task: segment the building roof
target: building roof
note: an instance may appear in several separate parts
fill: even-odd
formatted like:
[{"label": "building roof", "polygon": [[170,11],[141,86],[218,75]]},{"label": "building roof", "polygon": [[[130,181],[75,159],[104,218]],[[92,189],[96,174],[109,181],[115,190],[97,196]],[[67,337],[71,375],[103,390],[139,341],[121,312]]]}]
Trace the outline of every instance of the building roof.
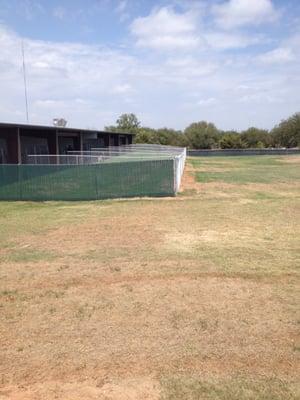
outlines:
[{"label": "building roof", "polygon": [[89,129],[72,128],[66,127],[58,127],[54,126],[36,125],[27,124],[15,123],[10,123],[0,122],[0,129],[3,128],[16,128],[34,130],[47,130],[55,132],[56,131],[62,132],[63,131],[67,133],[69,132],[88,133],[109,134],[131,135],[135,135],[135,133],[121,132],[117,132],[105,131]]}]

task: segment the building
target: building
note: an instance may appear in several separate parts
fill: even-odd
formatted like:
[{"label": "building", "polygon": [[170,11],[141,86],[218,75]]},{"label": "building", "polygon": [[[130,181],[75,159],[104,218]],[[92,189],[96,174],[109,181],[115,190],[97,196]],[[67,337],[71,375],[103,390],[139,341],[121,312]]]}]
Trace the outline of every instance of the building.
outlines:
[{"label": "building", "polygon": [[81,129],[65,128],[46,126],[31,125],[8,123],[0,123],[0,164],[20,164],[25,162],[27,155],[42,154],[65,154],[69,151],[74,150],[80,151],[84,150],[88,150],[94,147],[105,147],[132,144],[134,134]]}]

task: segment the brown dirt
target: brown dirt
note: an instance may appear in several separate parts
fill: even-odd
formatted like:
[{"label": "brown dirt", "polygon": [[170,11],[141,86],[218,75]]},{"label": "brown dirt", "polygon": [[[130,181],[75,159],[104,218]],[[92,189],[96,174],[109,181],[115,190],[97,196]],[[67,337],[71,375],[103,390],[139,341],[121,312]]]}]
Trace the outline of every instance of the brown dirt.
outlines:
[{"label": "brown dirt", "polygon": [[186,165],[183,176],[180,191],[181,192],[187,191],[194,190],[198,191],[199,190],[201,186],[195,179],[195,170],[193,166],[190,163]]},{"label": "brown dirt", "polygon": [[295,164],[300,164],[300,157],[299,155],[295,155],[295,156],[282,157],[280,160],[281,162]]},{"label": "brown dirt", "polygon": [[30,400],[51,399],[74,400],[138,400],[142,399],[149,400],[157,400],[160,398],[159,383],[148,378],[141,378],[139,379],[128,379],[117,381],[107,382],[99,380],[99,382],[86,382],[80,383],[72,382],[63,384],[59,381],[48,381],[41,384],[35,384],[25,388],[19,387],[7,387],[4,391],[0,391],[0,400]]},{"label": "brown dirt", "polygon": [[[180,374],[197,376],[202,379],[228,379],[239,374],[254,379],[258,377],[277,378],[285,382],[296,383],[300,374],[299,351],[299,309],[297,300],[298,276],[295,272],[297,226],[295,200],[277,205],[271,202],[262,205],[235,192],[231,185],[225,186],[239,200],[233,204],[225,198],[215,202],[194,196],[158,201],[112,202],[103,209],[102,203],[66,204],[65,209],[74,216],[71,222],[60,220],[52,226],[45,224],[44,230],[34,231],[30,225],[35,213],[21,217],[26,219],[24,231],[16,231],[12,247],[1,252],[0,267],[0,400],[15,400],[142,399],[156,400],[161,398],[161,377]],[[202,185],[195,182],[191,165],[184,174],[183,190],[213,190],[213,184]],[[21,251],[38,251],[35,259],[23,260],[5,259],[16,250]],[[217,192],[222,193],[224,184],[214,184]],[[83,219],[76,221],[79,212],[83,214]],[[47,251],[54,256],[47,259]]]}]

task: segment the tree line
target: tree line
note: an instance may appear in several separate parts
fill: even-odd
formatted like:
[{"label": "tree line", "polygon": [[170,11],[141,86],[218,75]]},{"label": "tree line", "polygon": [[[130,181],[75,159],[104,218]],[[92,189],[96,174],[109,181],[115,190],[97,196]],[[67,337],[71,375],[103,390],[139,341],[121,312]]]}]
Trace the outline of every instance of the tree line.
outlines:
[{"label": "tree line", "polygon": [[119,132],[135,133],[135,143],[150,143],[186,147],[193,149],[234,149],[257,148],[283,147],[287,148],[300,147],[300,112],[299,112],[282,121],[271,130],[266,130],[252,127],[241,132],[233,131],[224,131],[217,128],[213,123],[204,121],[196,122],[191,123],[184,131],[167,128],[154,129],[149,127],[143,127],[135,114],[123,114],[117,119],[116,125],[104,127],[106,131]]}]

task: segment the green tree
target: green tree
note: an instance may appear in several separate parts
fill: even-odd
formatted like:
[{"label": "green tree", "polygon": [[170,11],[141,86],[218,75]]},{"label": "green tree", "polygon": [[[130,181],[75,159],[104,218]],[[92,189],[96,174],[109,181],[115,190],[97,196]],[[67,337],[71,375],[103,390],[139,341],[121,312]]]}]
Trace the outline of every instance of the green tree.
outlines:
[{"label": "green tree", "polygon": [[140,122],[136,116],[135,114],[131,113],[129,114],[122,114],[117,120],[117,128],[121,129],[120,130],[134,133],[137,132],[140,126]]},{"label": "green tree", "polygon": [[273,138],[274,145],[277,147],[286,147],[288,148],[300,146],[300,111],[292,116],[285,120],[281,121],[281,123],[272,130],[271,134]]},{"label": "green tree", "polygon": [[136,134],[134,139],[135,143],[150,143],[158,144],[159,142],[158,140],[156,131],[154,129],[146,127],[141,127]]},{"label": "green tree", "polygon": [[234,131],[230,131],[228,132],[224,132],[221,137],[219,143],[219,145],[221,149],[240,149],[245,148],[245,143],[239,133]]},{"label": "green tree", "polygon": [[156,130],[157,140],[158,138],[158,143],[163,144],[161,145],[181,146],[185,147],[187,144],[187,140],[185,136],[181,131],[177,131],[173,129],[165,128],[161,128]]},{"label": "green tree", "polygon": [[270,133],[266,130],[260,129],[254,127],[250,127],[250,128],[246,130],[241,133],[241,137],[247,148],[255,148],[270,147],[272,144],[272,137]]},{"label": "green tree", "polygon": [[161,128],[157,130],[145,127],[141,127],[137,133],[135,137],[135,143],[152,143],[156,144],[176,146],[183,147],[187,146],[187,138],[182,132],[167,128]]},{"label": "green tree", "polygon": [[106,132],[107,131],[116,132],[137,133],[140,127],[140,122],[134,113],[125,113],[120,116],[116,121],[116,125],[115,126],[111,126],[105,127]]},{"label": "green tree", "polygon": [[202,121],[193,123],[186,128],[184,132],[187,139],[189,147],[196,149],[210,149],[218,147],[218,142],[220,138],[220,132],[213,123],[209,123],[205,121]]}]

